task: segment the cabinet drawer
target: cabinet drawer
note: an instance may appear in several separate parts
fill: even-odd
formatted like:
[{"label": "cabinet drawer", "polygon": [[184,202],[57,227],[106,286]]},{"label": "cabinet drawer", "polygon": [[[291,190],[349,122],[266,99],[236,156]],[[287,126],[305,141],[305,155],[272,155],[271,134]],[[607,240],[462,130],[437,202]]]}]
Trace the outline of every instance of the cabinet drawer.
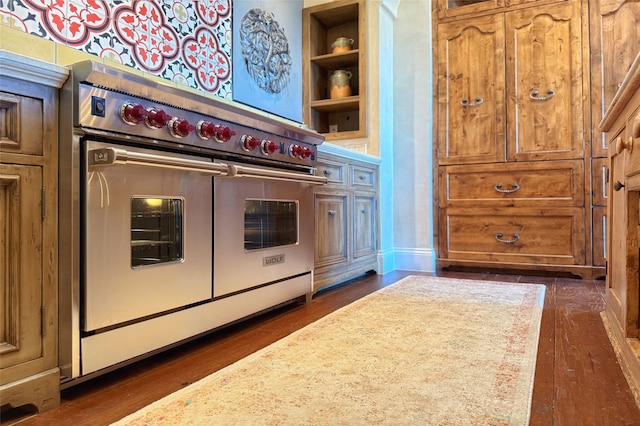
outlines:
[{"label": "cabinet drawer", "polygon": [[3,130],[0,135],[0,152],[6,152],[19,154],[38,155],[43,155],[43,110],[44,108],[42,99],[38,99],[4,92],[0,92],[0,123],[3,123]]},{"label": "cabinet drawer", "polygon": [[532,209],[516,208],[492,209],[461,209],[443,210],[440,223],[441,241],[441,252],[447,259],[453,259],[517,263],[537,263],[571,265],[584,264],[584,211],[580,208]]},{"label": "cabinet drawer", "polygon": [[351,179],[351,184],[355,186],[373,188],[376,182],[376,173],[375,169],[359,166],[353,165],[351,171],[352,181]]},{"label": "cabinet drawer", "polygon": [[451,166],[440,168],[441,189],[440,194],[440,206],[468,207],[482,205],[487,207],[504,206],[529,207],[533,206],[542,207],[582,206],[584,202],[583,164],[581,159],[574,161],[540,162],[506,164]]},{"label": "cabinet drawer", "polygon": [[333,162],[329,160],[323,160],[318,162],[317,169],[317,175],[326,177],[331,185],[332,184],[345,185],[345,164],[343,163]]}]

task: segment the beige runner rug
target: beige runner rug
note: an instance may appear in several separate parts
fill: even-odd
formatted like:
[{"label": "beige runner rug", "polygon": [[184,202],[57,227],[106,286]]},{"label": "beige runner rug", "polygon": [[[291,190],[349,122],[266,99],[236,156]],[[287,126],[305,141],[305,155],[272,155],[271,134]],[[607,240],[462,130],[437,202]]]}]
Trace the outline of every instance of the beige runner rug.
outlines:
[{"label": "beige runner rug", "polygon": [[527,425],[529,418],[535,365],[545,287],[534,284],[517,284],[440,278],[424,276],[409,276],[345,307],[245,358],[120,420],[116,425],[377,425]]}]

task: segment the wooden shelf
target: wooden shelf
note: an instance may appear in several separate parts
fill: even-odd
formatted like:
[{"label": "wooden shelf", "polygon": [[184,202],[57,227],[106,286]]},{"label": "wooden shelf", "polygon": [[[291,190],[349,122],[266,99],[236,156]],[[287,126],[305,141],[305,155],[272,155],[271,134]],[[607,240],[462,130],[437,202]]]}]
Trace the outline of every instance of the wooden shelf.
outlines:
[{"label": "wooden shelf", "polygon": [[353,67],[357,66],[359,57],[359,49],[354,49],[350,51],[342,53],[321,55],[311,58],[311,62],[325,69],[329,69],[333,70],[346,67]]},{"label": "wooden shelf", "polygon": [[351,96],[346,98],[334,99],[326,99],[314,101],[310,102],[310,107],[320,112],[336,112],[351,111],[358,110],[360,98],[359,96]]}]

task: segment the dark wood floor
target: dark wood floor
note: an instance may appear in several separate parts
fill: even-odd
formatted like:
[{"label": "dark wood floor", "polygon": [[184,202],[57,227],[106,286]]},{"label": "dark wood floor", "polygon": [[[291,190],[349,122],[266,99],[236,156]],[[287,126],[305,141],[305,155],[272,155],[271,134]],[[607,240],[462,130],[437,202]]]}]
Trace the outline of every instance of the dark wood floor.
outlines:
[{"label": "dark wood floor", "polygon": [[[532,406],[531,425],[640,425],[640,413],[618,364],[599,315],[604,308],[605,281],[484,273],[442,272],[437,275],[495,281],[544,283],[547,287],[543,315]],[[318,293],[310,303],[288,306],[217,332],[195,341],[62,391],[62,406],[42,414],[10,418],[14,413],[3,413],[2,426],[19,421],[21,425],[107,425],[144,406],[240,359],[343,306],[352,302],[409,274],[405,272],[395,272],[382,276],[370,276]]]}]

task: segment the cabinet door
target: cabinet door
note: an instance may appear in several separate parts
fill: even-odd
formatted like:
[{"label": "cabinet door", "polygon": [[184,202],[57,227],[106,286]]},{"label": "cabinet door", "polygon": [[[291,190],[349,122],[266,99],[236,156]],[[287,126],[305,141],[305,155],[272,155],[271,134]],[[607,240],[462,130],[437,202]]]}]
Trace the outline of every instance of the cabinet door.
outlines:
[{"label": "cabinet door", "polygon": [[315,268],[319,267],[342,262],[346,262],[348,259],[347,234],[348,224],[347,206],[348,200],[347,195],[342,193],[332,194],[326,194],[316,193],[315,197],[316,223],[315,256]]},{"label": "cabinet door", "polygon": [[592,42],[591,51],[592,55],[593,113],[592,121],[593,125],[593,143],[592,148],[593,156],[602,157],[607,156],[605,138],[598,126],[606,109],[611,103],[618,89],[640,49],[640,2],[632,2],[624,0],[598,0],[593,2],[591,10],[592,21],[590,31]]},{"label": "cabinet door", "polygon": [[0,362],[2,369],[0,385],[11,382],[41,371],[42,367],[39,363],[43,355],[41,336],[42,318],[42,220],[41,215],[42,171],[41,167],[1,164],[0,169],[0,260],[0,305],[2,313],[0,317]]},{"label": "cabinet door", "polygon": [[505,161],[504,133],[505,98],[504,77],[504,25],[503,14],[470,19],[438,26],[438,155],[440,164],[461,164]]},{"label": "cabinet door", "polygon": [[[617,154],[613,145],[609,147],[611,153],[609,165],[610,169],[609,202],[607,208],[609,233],[607,237],[607,251],[608,255],[607,276],[607,283],[610,293],[615,296],[608,298],[607,303],[623,324],[626,313],[626,304],[627,282],[626,278],[627,268],[626,243],[627,235],[627,199],[625,187],[619,187],[616,183],[625,183],[625,166],[627,159],[627,150]],[[624,137],[624,129],[617,137]]]},{"label": "cabinet door", "polygon": [[580,2],[571,2],[520,10],[506,14],[507,89],[507,149],[509,161],[525,161],[582,158],[584,149],[583,128],[582,52]]},{"label": "cabinet door", "polygon": [[354,222],[353,233],[354,258],[356,258],[376,253],[376,236],[377,234],[375,225],[376,223],[376,199],[375,195],[357,194],[354,197],[354,203],[353,220]]},{"label": "cabinet door", "polygon": [[607,228],[606,224],[607,218],[606,211],[606,207],[600,206],[592,207],[592,237],[593,243],[592,248],[593,264],[596,266],[606,266],[607,253],[606,252],[606,243]]}]

